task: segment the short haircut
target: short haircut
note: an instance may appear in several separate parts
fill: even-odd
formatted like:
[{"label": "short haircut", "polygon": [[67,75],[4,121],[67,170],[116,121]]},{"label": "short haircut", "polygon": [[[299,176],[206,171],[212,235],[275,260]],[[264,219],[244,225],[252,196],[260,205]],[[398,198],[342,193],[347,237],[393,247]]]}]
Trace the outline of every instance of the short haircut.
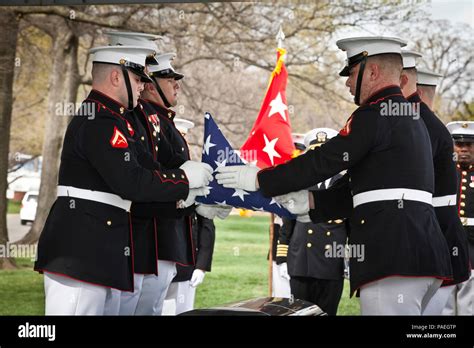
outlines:
[{"label": "short haircut", "polygon": [[400,54],[392,53],[386,53],[384,54],[380,54],[373,56],[368,56],[368,63],[377,64],[382,72],[388,76],[400,77],[403,67],[403,63],[402,58]]},{"label": "short haircut", "polygon": [[434,99],[436,92],[436,86],[426,85],[417,85],[417,89],[422,91],[422,93],[427,99],[434,100]]},{"label": "short haircut", "polygon": [[417,72],[416,68],[412,67],[414,68],[411,68],[403,69],[403,73],[409,76],[410,78],[414,78],[416,82],[417,76]]},{"label": "short haircut", "polygon": [[93,64],[92,71],[92,77],[93,81],[98,82],[102,82],[106,81],[110,74],[113,69],[117,68],[117,66],[116,65],[103,63],[98,63],[94,62]]}]

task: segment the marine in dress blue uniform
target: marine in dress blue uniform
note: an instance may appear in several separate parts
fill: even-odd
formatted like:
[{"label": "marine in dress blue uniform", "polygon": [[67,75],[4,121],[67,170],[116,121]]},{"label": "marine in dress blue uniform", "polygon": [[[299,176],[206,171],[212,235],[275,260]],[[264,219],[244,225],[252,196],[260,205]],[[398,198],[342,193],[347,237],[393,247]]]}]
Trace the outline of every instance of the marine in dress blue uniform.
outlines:
[{"label": "marine in dress blue uniform", "polygon": [[[163,303],[169,287],[177,272],[176,265],[191,266],[195,265],[195,248],[192,237],[192,220],[190,214],[185,216],[167,216],[159,215],[155,216],[154,223],[152,227],[156,232],[156,250],[158,266],[158,277],[151,275],[145,276],[143,290],[139,300],[135,314],[140,315],[161,315]],[[159,79],[168,79],[175,82],[175,94],[179,89],[179,82],[184,76],[173,69],[171,62],[176,56],[170,52],[156,56],[157,65],[149,65],[148,70],[153,83],[148,86],[154,93],[144,94],[143,102],[146,118],[141,118],[142,122],[146,122],[147,127],[154,130],[151,138],[155,141],[154,134],[158,135],[158,124],[160,136],[170,147],[173,153],[172,162],[177,162],[177,164],[170,163],[171,167],[190,160],[188,145],[183,137],[174,124],[175,112],[169,108],[176,105],[171,104],[160,85]]]},{"label": "marine in dress blue uniform", "polygon": [[[149,49],[132,46],[94,48],[94,64],[117,66],[117,71],[122,72],[125,83],[117,88],[128,94],[128,106],[98,90],[93,89],[67,128],[63,147],[59,174],[58,195],[47,219],[38,244],[38,258],[35,264],[35,270],[45,273],[46,314],[107,314],[106,299],[115,298],[118,290],[133,291],[134,254],[132,245],[133,231],[130,227],[130,209],[132,201],[153,202],[170,202],[174,205],[188,196],[189,188],[187,174],[183,169],[147,169],[139,164],[139,150],[132,136],[125,115],[134,107],[132,87],[138,83],[129,80],[140,78],[145,82],[149,79],[144,70],[146,56],[155,53]],[[94,110],[93,115],[82,116],[82,110]],[[117,307],[109,314],[116,314]],[[81,297],[77,291],[83,291]]]},{"label": "marine in dress blue uniform", "polygon": [[[225,186],[253,191],[258,187],[265,196],[272,197],[292,193],[288,203],[295,203],[306,214],[311,206],[309,214],[314,223],[342,217],[350,217],[349,245],[364,247],[364,260],[350,258],[351,280],[351,294],[360,289],[362,314],[403,314],[420,315],[443,280],[453,279],[448,246],[438,224],[432,203],[434,188],[433,162],[429,135],[423,120],[416,121],[402,113],[395,117],[382,116],[389,105],[409,103],[403,96],[399,84],[399,78],[402,68],[401,49],[406,43],[398,38],[364,37],[340,40],[336,44],[348,54],[348,63],[340,75],[349,77],[346,83],[354,94],[357,108],[338,135],[322,146],[288,162],[259,172],[249,166],[220,168],[216,179]],[[344,179],[350,190],[344,188],[338,198],[333,200],[332,209],[328,213],[334,217],[323,216],[328,211],[315,192],[309,196],[306,189],[343,171],[348,170]]]},{"label": "marine in dress blue uniform", "polygon": [[[120,315],[131,315],[135,314],[143,285],[144,275],[158,276],[158,245],[156,216],[173,217],[190,216],[194,210],[193,206],[186,209],[179,209],[175,206],[164,206],[163,204],[136,202],[132,203],[132,226],[136,233],[133,234],[133,245],[135,257],[135,274],[134,281],[135,289],[133,293],[125,292],[121,294]],[[160,121],[153,107],[140,98],[137,106],[132,113],[127,114],[128,127],[138,147],[142,150],[139,159],[144,167],[152,169],[161,166],[168,168],[178,168],[188,160],[177,153],[173,150],[172,144],[161,133]],[[112,31],[107,33],[111,45],[136,45],[149,48],[158,51],[157,46],[155,42],[160,36],[134,32],[124,32]],[[155,55],[147,57],[146,63],[148,67],[159,65]]]},{"label": "marine in dress blue uniform", "polygon": [[438,221],[447,243],[450,251],[453,274],[453,279],[445,281],[430,301],[423,315],[441,315],[449,296],[455,285],[463,282],[469,278],[470,272],[467,240],[459,218],[456,205],[457,185],[456,163],[453,155],[454,151],[452,138],[447,128],[422,100],[417,92],[417,83],[416,60],[422,55],[413,51],[403,51],[402,91],[407,100],[413,104],[414,117],[421,117],[427,128],[430,137],[432,149],[435,181],[433,199],[433,204]]},{"label": "marine in dress blue uniform", "polygon": [[[277,263],[282,264],[287,263],[291,287],[291,292],[294,298],[308,301],[316,304],[329,315],[336,315],[339,302],[342,294],[344,282],[344,255],[345,247],[347,238],[346,225],[343,219],[330,220],[319,223],[312,223],[308,217],[297,220],[284,219],[284,224],[281,230],[278,247],[280,251]],[[306,133],[305,143],[310,150],[323,144],[338,133],[334,130],[327,128],[318,128]],[[339,174],[314,186],[314,190],[323,190],[328,188],[343,175]]]}]

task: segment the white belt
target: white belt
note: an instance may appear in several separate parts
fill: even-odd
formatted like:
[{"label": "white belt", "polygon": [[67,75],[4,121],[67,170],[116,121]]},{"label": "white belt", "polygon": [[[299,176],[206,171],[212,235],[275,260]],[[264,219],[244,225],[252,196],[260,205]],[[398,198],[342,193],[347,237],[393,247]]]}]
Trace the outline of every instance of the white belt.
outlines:
[{"label": "white belt", "polygon": [[395,188],[393,189],[382,189],[369,191],[357,194],[353,198],[353,206],[354,208],[360,205],[367,203],[379,201],[398,200],[406,200],[417,201],[432,205],[433,198],[431,193],[429,192],[419,190],[403,188]]},{"label": "white belt", "polygon": [[464,227],[465,226],[474,226],[474,218],[471,218],[461,217],[461,221]]},{"label": "white belt", "polygon": [[122,199],[120,196],[113,194],[105,192],[76,188],[71,186],[66,186],[58,185],[57,190],[57,195],[58,197],[62,196],[71,197],[94,201],[110,205],[126,210],[127,212],[130,211],[132,201]]},{"label": "white belt", "polygon": [[437,197],[433,197],[433,205],[434,207],[453,206],[457,204],[457,195],[455,194],[451,195],[449,195]]}]

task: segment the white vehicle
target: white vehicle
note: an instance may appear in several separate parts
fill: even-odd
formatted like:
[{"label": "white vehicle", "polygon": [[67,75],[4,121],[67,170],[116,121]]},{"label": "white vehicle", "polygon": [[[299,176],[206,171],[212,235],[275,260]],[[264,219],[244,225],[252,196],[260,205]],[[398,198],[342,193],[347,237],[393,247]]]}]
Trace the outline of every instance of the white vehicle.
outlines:
[{"label": "white vehicle", "polygon": [[20,213],[21,225],[26,225],[28,221],[29,222],[33,222],[35,219],[37,207],[38,196],[39,192],[37,191],[28,191],[25,195],[22,201],[21,210],[20,208]]}]

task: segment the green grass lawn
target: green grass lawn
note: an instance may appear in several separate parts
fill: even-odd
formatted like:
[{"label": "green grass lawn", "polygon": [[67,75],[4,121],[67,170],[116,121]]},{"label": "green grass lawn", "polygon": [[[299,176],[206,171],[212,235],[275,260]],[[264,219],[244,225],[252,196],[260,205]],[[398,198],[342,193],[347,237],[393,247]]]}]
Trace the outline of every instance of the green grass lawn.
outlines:
[{"label": "green grass lawn", "polygon": [[9,200],[8,199],[7,212],[9,214],[19,214],[20,212],[21,206],[21,202],[17,202]]},{"label": "green grass lawn", "polygon": [[0,315],[44,315],[44,303],[43,276],[33,271],[32,268],[33,262],[29,259],[21,259],[17,258],[16,260],[19,270],[0,271]]},{"label": "green grass lawn", "polygon": [[[268,266],[267,255],[269,243],[269,236],[268,232],[269,218],[265,216],[246,218],[235,216],[231,216],[223,221],[216,218],[216,242],[212,268],[212,272],[208,273],[203,284],[198,287],[196,297],[196,308],[202,308],[257,297],[268,296]],[[17,270],[9,271],[0,271],[0,315],[42,315],[44,311],[44,297],[42,276],[33,271],[31,259],[17,259],[17,264],[21,267]],[[348,292],[348,282],[346,282],[338,313],[340,315],[359,315],[359,303],[357,299],[349,299]]]}]

